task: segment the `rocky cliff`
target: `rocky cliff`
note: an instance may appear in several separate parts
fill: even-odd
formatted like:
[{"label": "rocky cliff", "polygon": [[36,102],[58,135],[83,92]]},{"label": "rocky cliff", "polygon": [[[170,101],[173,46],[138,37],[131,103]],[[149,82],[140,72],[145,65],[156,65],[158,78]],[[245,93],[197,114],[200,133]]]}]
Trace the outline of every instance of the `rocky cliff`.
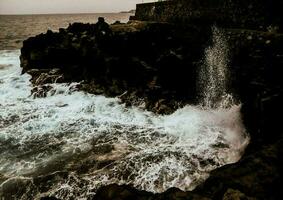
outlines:
[{"label": "rocky cliff", "polygon": [[194,0],[167,0],[169,1],[156,2],[152,3],[138,4],[136,8],[136,14],[131,18],[134,20],[150,21],[173,22],[194,23],[210,25],[211,24],[217,24],[217,26],[235,28],[247,28],[257,30],[267,30],[268,27],[272,26],[276,27],[282,31],[282,20],[280,7],[281,9],[283,5],[282,1],[272,0],[273,1],[263,0],[256,0],[252,1],[240,0],[208,0],[204,1]]},{"label": "rocky cliff", "polygon": [[23,71],[33,75],[32,81],[36,86],[55,81],[59,82],[84,81],[80,86],[85,91],[96,94],[103,94],[107,96],[120,96],[123,101],[130,105],[137,103],[141,100],[146,103],[144,107],[159,113],[170,113],[182,104],[196,101],[196,79],[197,63],[201,60],[204,48],[207,46],[209,36],[210,28],[198,28],[194,26],[180,27],[169,23],[143,22],[134,21],[127,24],[117,24],[111,26],[111,33],[100,36],[94,32],[95,25],[75,23],[66,29],[62,29],[57,33],[48,32],[26,40],[21,51],[21,64]]}]

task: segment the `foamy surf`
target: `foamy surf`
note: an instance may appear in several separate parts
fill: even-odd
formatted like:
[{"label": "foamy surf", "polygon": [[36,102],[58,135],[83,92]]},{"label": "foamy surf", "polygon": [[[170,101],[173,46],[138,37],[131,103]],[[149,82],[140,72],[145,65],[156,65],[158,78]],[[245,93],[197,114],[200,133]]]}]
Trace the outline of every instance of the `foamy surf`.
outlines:
[{"label": "foamy surf", "polygon": [[227,108],[210,108],[198,106],[187,106],[170,115],[164,116],[142,110],[136,107],[128,108],[116,98],[108,98],[71,90],[75,84],[51,84],[52,90],[48,93],[46,98],[34,98],[31,94],[32,84],[28,81],[31,77],[27,74],[21,75],[21,70],[19,66],[19,51],[0,51],[0,172],[2,176],[0,184],[0,196],[10,183],[16,179],[25,183],[26,193],[20,197],[27,200],[30,195],[40,198],[43,193],[38,189],[39,185],[31,181],[34,178],[57,174],[57,178],[50,178],[52,184],[48,185],[45,194],[65,199],[91,196],[101,186],[113,183],[122,184],[130,184],[137,188],[153,192],[162,192],[172,187],[176,187],[185,190],[191,190],[208,177],[210,171],[227,164],[237,162],[240,158],[249,140],[241,119],[240,110],[240,105],[232,105]]}]

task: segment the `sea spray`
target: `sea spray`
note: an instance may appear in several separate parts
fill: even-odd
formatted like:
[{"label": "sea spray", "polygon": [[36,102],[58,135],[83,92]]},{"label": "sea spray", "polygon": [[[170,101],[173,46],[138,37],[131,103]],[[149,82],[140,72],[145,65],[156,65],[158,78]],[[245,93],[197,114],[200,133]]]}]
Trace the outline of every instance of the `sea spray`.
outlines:
[{"label": "sea spray", "polygon": [[[0,181],[0,197],[5,197],[10,186],[15,180],[25,186],[23,190],[17,194],[16,199],[27,199],[31,196],[39,198],[45,195],[66,199],[91,197],[100,186],[114,183],[132,185],[139,189],[155,192],[162,192],[173,186],[185,190],[192,190],[209,176],[210,171],[226,164],[235,162],[239,160],[248,142],[248,137],[240,117],[240,106],[232,104],[229,108],[221,107],[215,109],[188,105],[172,114],[165,116],[155,114],[135,107],[128,108],[120,102],[118,98],[108,98],[72,90],[72,84],[50,84],[54,91],[50,91],[46,98],[34,98],[31,94],[32,84],[28,81],[31,77],[27,74],[21,75],[18,58],[20,51],[0,51],[0,62],[0,94],[0,174],[2,174]],[[41,181],[30,181],[34,177]]]},{"label": "sea spray", "polygon": [[232,95],[227,92],[228,88],[229,78],[229,53],[228,42],[225,35],[224,31],[220,29],[213,25],[212,30],[212,42],[211,46],[207,47],[205,50],[203,63],[200,67],[199,78],[199,88],[201,99],[201,104],[205,107],[211,108],[224,107],[228,107],[234,104]]}]

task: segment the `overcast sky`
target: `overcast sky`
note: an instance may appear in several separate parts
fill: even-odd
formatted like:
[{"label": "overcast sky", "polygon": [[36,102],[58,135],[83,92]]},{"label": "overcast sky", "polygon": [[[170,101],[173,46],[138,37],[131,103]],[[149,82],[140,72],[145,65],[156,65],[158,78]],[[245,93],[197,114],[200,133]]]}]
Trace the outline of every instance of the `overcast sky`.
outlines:
[{"label": "overcast sky", "polygon": [[156,0],[0,0],[0,14],[35,14],[58,13],[94,13],[113,12],[117,12],[130,10],[135,8],[135,4],[143,2],[151,2]]}]

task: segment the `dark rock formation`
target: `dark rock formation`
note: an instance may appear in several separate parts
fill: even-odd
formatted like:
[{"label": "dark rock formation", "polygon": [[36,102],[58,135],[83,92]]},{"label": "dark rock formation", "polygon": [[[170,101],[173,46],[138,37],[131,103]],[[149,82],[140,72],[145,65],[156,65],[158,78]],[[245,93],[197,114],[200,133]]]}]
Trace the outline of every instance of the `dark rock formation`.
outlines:
[{"label": "dark rock formation", "polygon": [[281,104],[283,96],[282,89],[283,81],[281,77],[283,60],[283,34],[279,34],[268,32],[262,32],[243,30],[232,31],[227,30],[230,38],[231,63],[230,63],[232,70],[231,80],[232,84],[230,88],[234,88],[234,93],[238,94],[243,103],[243,114],[246,125],[254,137],[252,141],[256,141],[263,140],[264,143],[277,141],[282,136],[282,132],[280,126],[280,121],[277,116],[281,114],[283,110],[283,108]]},{"label": "dark rock formation", "polygon": [[270,26],[275,26],[282,31],[283,17],[282,19],[281,9],[283,6],[283,2],[279,0],[255,0],[251,1],[241,0],[208,0],[204,1],[194,0],[170,0],[166,1],[141,4],[137,4],[135,16],[130,17],[132,20],[153,21],[174,22],[206,24],[216,24],[223,27],[230,28],[247,28],[257,30],[266,30]]},{"label": "dark rock formation", "polygon": [[200,60],[209,37],[210,30],[200,29],[193,26],[179,27],[166,23],[132,22],[128,24],[120,24],[112,25],[110,30],[106,31],[104,35],[97,31],[97,25],[83,24],[76,23],[71,25],[66,29],[60,29],[59,33],[48,32],[26,40],[21,51],[21,64],[23,71],[32,75],[32,82],[36,85],[40,85],[53,82],[65,82],[84,81],[81,85],[81,89],[94,94],[103,94],[109,96],[115,96],[122,95],[121,99],[129,105],[133,103],[132,98],[142,98],[146,103],[146,108],[161,113],[166,113],[171,112],[178,107],[177,102],[182,103],[193,102],[196,92],[196,63]]},{"label": "dark rock formation", "polygon": [[161,194],[157,194],[155,195],[151,193],[143,191],[139,191],[132,188],[128,186],[119,186],[114,184],[114,185],[105,186],[98,190],[96,196],[93,198],[96,200],[108,200],[117,199],[130,200],[134,199],[141,200],[147,200],[151,199],[160,200],[172,200],[182,199],[199,200],[208,200],[210,199],[194,193],[187,193],[179,190],[175,188],[170,189],[167,191]]}]

